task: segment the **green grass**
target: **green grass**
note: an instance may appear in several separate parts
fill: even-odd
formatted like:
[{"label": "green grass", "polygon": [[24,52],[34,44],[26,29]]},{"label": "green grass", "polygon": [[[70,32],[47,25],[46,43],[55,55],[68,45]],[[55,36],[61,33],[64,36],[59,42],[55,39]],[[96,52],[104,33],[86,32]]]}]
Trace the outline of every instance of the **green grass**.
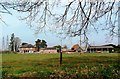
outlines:
[{"label": "green grass", "polygon": [[3,54],[2,57],[2,73],[3,77],[40,77],[41,79],[50,78],[57,79],[55,78],[68,79],[75,79],[82,78],[80,79],[89,78],[106,79],[111,78],[118,79],[120,74],[120,71],[119,66],[120,68],[119,61],[120,63],[119,56],[120,54],[114,53],[89,53],[81,54],[75,53],[77,54],[63,54],[63,63],[60,67],[59,62],[59,54]]}]

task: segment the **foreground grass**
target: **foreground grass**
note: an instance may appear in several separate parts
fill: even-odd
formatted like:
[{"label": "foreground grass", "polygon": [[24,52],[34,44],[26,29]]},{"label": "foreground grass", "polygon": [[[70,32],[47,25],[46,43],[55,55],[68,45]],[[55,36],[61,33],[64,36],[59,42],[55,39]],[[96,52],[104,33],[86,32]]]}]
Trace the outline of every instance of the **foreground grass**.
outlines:
[{"label": "foreground grass", "polygon": [[81,54],[75,53],[77,54],[63,54],[63,63],[60,67],[59,62],[59,54],[3,54],[2,57],[2,74],[4,78],[7,77],[38,77],[42,79],[49,78],[54,79],[58,78],[65,79],[76,79],[80,78],[82,79],[89,78],[106,79],[111,78],[118,79],[120,74],[120,67],[119,62],[120,62],[119,58],[119,54],[115,53],[91,53]]}]

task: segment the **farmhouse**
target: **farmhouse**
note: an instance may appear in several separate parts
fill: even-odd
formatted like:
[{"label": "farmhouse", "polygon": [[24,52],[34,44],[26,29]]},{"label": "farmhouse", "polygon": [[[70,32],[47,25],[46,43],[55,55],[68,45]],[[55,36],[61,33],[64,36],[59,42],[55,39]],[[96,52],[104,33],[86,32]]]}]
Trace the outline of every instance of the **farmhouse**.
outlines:
[{"label": "farmhouse", "polygon": [[27,43],[23,45],[19,48],[19,52],[24,53],[32,53],[36,51],[36,47],[35,47],[31,44],[29,44]]},{"label": "farmhouse", "polygon": [[87,50],[89,53],[94,52],[102,53],[103,52],[110,53],[114,51],[114,47],[111,45],[102,45],[100,46],[89,46]]}]

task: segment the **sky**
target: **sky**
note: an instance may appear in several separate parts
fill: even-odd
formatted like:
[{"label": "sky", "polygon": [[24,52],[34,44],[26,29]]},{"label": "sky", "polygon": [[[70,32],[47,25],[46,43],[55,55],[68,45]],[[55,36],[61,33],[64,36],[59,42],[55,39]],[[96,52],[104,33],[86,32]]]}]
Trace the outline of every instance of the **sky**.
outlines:
[{"label": "sky", "polygon": [[[25,21],[24,21],[19,20],[19,17],[20,13],[18,13],[14,11],[13,10],[13,15],[6,14],[2,14],[2,19],[6,22],[4,23],[0,21],[0,49],[2,49],[2,37],[4,37],[6,41],[7,34],[9,36],[9,40],[10,38],[12,33],[14,33],[16,37],[19,37],[20,38],[22,43],[25,42],[29,43],[34,45],[36,40],[39,38],[39,39],[43,40],[43,39],[47,41],[48,48],[49,47],[51,47],[57,45],[61,45],[61,40],[57,34],[52,32],[48,31],[45,33],[42,32],[36,35],[35,36],[35,31],[27,25]],[[113,38],[113,40],[111,40],[106,36],[106,32],[100,31],[98,32],[100,33],[96,33],[95,31],[92,31],[89,36],[89,43],[92,45],[99,45],[110,44],[110,43],[114,44],[118,44],[118,38],[116,37]],[[71,45],[78,44],[79,44],[79,37],[74,37],[72,38],[68,37],[68,38],[63,40],[62,38],[62,46],[65,45],[67,45],[69,48],[73,46]]]},{"label": "sky", "polygon": [[[0,25],[1,29],[0,30],[0,39],[1,41],[3,36],[4,37],[6,42],[6,38],[8,34],[10,40],[10,38],[12,33],[16,34],[15,35],[15,37],[19,37],[20,38],[22,43],[25,42],[33,44],[35,44],[35,42],[37,39],[41,39],[42,41],[42,39],[46,40],[49,47],[57,45],[61,45],[61,40],[57,34],[52,32],[48,32],[44,33],[35,34],[35,31],[26,24],[25,21],[22,21],[17,18],[19,18],[18,14],[12,15],[7,14],[3,14],[2,16],[3,20],[7,23],[5,24],[1,22]],[[63,45],[69,45],[71,44],[72,46],[73,42],[72,44],[72,39],[65,39],[67,40],[63,40],[63,42],[66,41]],[[76,44],[78,40],[74,40],[74,44],[76,41]],[[2,44],[2,40],[0,43]],[[2,47],[1,45],[0,47]]]}]

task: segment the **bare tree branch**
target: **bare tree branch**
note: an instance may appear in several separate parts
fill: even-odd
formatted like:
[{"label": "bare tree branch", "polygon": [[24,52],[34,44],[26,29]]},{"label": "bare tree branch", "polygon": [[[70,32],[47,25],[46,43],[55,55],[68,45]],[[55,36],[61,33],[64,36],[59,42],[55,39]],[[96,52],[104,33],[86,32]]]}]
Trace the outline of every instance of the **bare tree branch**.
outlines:
[{"label": "bare tree branch", "polygon": [[[37,34],[38,32],[44,28],[45,28],[50,25],[49,23],[53,24],[54,28],[54,30],[60,29],[64,31],[64,34],[67,34],[67,36],[81,36],[84,38],[83,41],[84,42],[88,41],[89,39],[87,35],[91,27],[92,29],[93,27],[96,32],[98,31],[97,28],[106,29],[110,31],[110,35],[112,36],[115,34],[116,24],[116,18],[113,19],[113,17],[117,16],[117,14],[118,10],[115,10],[116,5],[117,7],[117,2],[118,1],[114,0],[110,2],[104,0],[98,1],[100,0],[72,0],[68,2],[65,0],[63,4],[62,1],[64,0],[53,0],[55,1],[49,0],[36,0],[32,2],[31,0],[22,1],[18,0],[18,1],[10,3],[8,2],[4,3],[0,3],[0,4],[5,11],[5,13],[7,13],[11,14],[8,8],[12,8],[13,10],[17,10],[18,12],[25,13],[26,17],[25,15],[21,20],[26,20],[28,24],[32,27],[36,27]],[[106,25],[105,27],[99,27],[94,25],[94,23],[99,22],[102,17],[107,17],[104,21]],[[0,10],[1,13],[4,13],[4,11]],[[55,24],[57,25],[54,25]]]}]

